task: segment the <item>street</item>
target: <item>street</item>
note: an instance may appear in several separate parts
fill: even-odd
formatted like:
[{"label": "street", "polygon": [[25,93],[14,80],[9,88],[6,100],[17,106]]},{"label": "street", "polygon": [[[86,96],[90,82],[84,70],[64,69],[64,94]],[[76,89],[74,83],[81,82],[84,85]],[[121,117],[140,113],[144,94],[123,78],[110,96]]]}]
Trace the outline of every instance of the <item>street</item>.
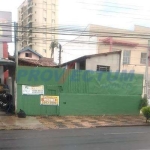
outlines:
[{"label": "street", "polygon": [[146,126],[148,127],[106,127],[86,129],[79,129],[57,130],[47,130],[43,131],[29,130],[17,130],[3,131],[5,130],[0,131],[0,150],[8,149],[13,150],[150,150],[150,127]]}]

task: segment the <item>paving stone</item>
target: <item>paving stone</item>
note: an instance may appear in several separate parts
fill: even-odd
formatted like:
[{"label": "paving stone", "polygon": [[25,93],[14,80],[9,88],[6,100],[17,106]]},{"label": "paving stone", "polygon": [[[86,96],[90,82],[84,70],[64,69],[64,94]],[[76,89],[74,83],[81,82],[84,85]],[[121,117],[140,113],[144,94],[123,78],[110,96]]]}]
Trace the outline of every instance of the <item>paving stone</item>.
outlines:
[{"label": "paving stone", "polygon": [[[26,119],[22,119],[14,116],[10,116],[0,115],[0,129],[40,129],[57,129],[76,128],[87,128],[99,126],[119,126],[128,125],[126,126],[135,125],[150,125],[150,123],[145,123],[145,118],[142,116],[99,116],[69,116],[61,117],[53,116],[47,117],[27,117]],[[35,118],[36,118],[38,119],[36,120]]]},{"label": "paving stone", "polygon": [[86,127],[82,125],[83,124],[74,123],[75,126],[80,127]]}]

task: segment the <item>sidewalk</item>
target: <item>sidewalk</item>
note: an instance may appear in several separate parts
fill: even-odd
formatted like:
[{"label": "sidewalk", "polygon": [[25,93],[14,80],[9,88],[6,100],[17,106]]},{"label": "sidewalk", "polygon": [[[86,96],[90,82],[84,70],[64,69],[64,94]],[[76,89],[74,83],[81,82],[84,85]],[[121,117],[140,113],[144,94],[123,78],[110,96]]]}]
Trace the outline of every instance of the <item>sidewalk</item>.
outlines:
[{"label": "sidewalk", "polygon": [[36,130],[42,130],[49,129],[41,123],[40,123],[36,117],[32,117],[20,118],[16,117],[18,116],[12,115],[8,115],[4,113],[0,112],[0,130],[23,130],[27,129]]},{"label": "sidewalk", "polygon": [[107,127],[134,126],[145,126],[150,125],[150,122],[148,123],[145,122],[145,118],[142,116],[74,116],[60,117],[56,116],[44,117],[33,117],[19,118],[16,116],[12,115],[0,114],[0,130],[30,130],[39,130],[58,129],[63,129],[82,128],[88,128]]},{"label": "sidewalk", "polygon": [[47,128],[52,129],[61,129],[78,128],[89,128],[104,127],[129,126],[145,126],[150,125],[150,123],[146,123],[145,118],[142,116],[69,116],[67,117],[38,117],[39,121],[44,124]]}]

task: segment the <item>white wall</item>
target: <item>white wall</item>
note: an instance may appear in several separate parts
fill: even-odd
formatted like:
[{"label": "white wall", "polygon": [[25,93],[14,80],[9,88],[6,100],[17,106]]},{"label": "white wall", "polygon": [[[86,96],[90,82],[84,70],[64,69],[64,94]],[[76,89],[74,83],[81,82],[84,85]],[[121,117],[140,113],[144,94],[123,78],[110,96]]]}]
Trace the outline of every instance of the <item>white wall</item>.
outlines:
[{"label": "white wall", "polygon": [[105,55],[97,56],[86,59],[86,70],[91,70],[96,71],[97,69],[97,65],[99,65],[110,66],[110,70],[113,72],[115,72],[119,70],[120,68],[120,60],[119,62],[120,58],[120,54],[119,53],[117,54],[113,54]]},{"label": "white wall", "polygon": [[3,58],[3,43],[0,43],[0,58]]},{"label": "white wall", "polygon": [[[19,54],[19,58],[31,59],[38,60],[39,60],[39,56],[38,56],[35,54],[29,51],[24,51],[26,52],[23,52]],[[25,57],[25,53],[32,53],[32,57]]]}]

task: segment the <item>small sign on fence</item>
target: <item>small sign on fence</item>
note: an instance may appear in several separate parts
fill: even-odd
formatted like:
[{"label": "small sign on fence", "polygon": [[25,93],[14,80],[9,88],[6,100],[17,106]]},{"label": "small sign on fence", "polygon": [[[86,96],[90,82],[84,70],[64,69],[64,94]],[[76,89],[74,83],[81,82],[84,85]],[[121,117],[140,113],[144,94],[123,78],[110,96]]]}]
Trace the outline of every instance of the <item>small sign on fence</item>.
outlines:
[{"label": "small sign on fence", "polygon": [[48,105],[59,106],[59,96],[49,96],[41,95],[41,97],[40,104],[43,105]]},{"label": "small sign on fence", "polygon": [[43,95],[44,93],[44,86],[43,85],[39,86],[32,86],[22,85],[22,94],[25,95]]}]

